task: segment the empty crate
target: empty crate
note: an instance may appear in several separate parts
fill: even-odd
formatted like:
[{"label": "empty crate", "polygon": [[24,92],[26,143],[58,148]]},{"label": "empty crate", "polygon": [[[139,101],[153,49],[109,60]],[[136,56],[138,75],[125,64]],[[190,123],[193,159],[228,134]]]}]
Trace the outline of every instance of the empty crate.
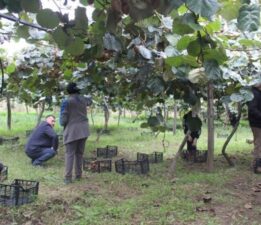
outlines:
[{"label": "empty crate", "polygon": [[144,159],[149,161],[151,163],[158,163],[163,161],[163,152],[154,152],[150,154],[140,153],[138,151],[137,155],[137,159],[138,161],[140,160],[144,160]]},{"label": "empty crate", "polygon": [[16,179],[15,179],[11,185],[4,184],[0,184],[0,205],[7,206],[17,206],[33,202],[36,198],[38,194],[39,186],[39,182],[26,180]]},{"label": "empty crate", "polygon": [[181,157],[185,160],[192,161],[200,163],[201,162],[206,162],[207,160],[207,150],[198,150],[194,153],[191,153],[186,150],[185,150],[181,152]]},{"label": "empty crate", "polygon": [[7,144],[15,144],[19,142],[19,137],[9,137],[11,138],[0,137],[0,145]]},{"label": "empty crate", "polygon": [[111,172],[112,168],[112,161],[108,159],[104,160],[98,160],[95,158],[86,158],[88,159],[84,159],[83,164],[83,170],[85,171],[96,172],[100,173],[101,172]]},{"label": "empty crate", "polygon": [[117,156],[118,152],[118,148],[117,146],[113,146],[107,145],[106,147],[102,148],[97,148],[97,157],[110,158]]},{"label": "empty crate", "polygon": [[0,181],[3,181],[7,179],[8,175],[8,167],[7,166],[3,166],[3,168],[0,172]]},{"label": "empty crate", "polygon": [[124,174],[127,173],[144,174],[147,174],[149,171],[149,161],[145,159],[146,160],[142,160],[138,161],[139,160],[133,161],[129,161],[125,159],[120,159],[116,161],[115,162],[115,171],[118,173]]}]

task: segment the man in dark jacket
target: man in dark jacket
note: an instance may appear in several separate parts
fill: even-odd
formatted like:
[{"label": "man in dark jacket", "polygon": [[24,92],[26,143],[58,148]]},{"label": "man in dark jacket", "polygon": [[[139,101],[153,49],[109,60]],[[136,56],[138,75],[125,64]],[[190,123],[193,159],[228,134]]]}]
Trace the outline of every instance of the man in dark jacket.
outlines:
[{"label": "man in dark jacket", "polygon": [[253,134],[254,140],[254,149],[253,153],[254,159],[253,165],[254,171],[256,174],[257,172],[261,173],[261,82],[260,82],[252,88],[252,90],[254,97],[249,103],[248,101],[248,117],[250,126]]},{"label": "man in dark jacket", "polygon": [[201,132],[202,123],[200,119],[197,115],[197,114],[191,111],[190,111],[184,115],[183,118],[183,124],[184,134],[187,134],[188,130],[190,133],[188,136],[187,143],[187,150],[191,156],[195,155],[197,150],[197,141],[200,136]]},{"label": "man in dark jacket", "polygon": [[61,121],[60,119],[61,124],[64,128],[63,136],[66,149],[65,156],[65,176],[64,183],[68,184],[72,182],[72,171],[74,166],[75,172],[75,178],[78,180],[82,178],[82,174],[83,156],[85,148],[86,141],[90,134],[88,121],[87,114],[87,106],[91,106],[92,102],[91,98],[87,98],[81,95],[76,83],[73,82],[68,84],[67,89],[69,96],[62,105],[61,110]]},{"label": "man in dark jacket", "polygon": [[51,115],[47,115],[49,116],[46,116],[45,121],[41,122],[34,130],[30,136],[28,141],[25,147],[25,151],[28,157],[32,158],[32,164],[35,166],[40,166],[46,161],[53,157],[54,157],[57,152],[58,146],[58,137],[53,128],[55,124],[55,116]]}]

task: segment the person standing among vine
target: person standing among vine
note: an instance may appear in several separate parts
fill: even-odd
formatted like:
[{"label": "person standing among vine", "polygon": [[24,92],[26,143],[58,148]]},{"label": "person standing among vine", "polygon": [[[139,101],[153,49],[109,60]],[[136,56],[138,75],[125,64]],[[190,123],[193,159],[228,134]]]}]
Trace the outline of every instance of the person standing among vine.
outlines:
[{"label": "person standing among vine", "polygon": [[[83,156],[85,148],[85,144],[88,137],[90,135],[87,114],[87,106],[90,106],[92,104],[92,100],[81,95],[80,90],[74,82],[68,84],[67,89],[69,96],[62,104],[60,115],[61,116],[60,121],[61,124],[64,128],[63,136],[66,149],[65,156],[65,174],[64,183],[67,184],[72,183],[72,175],[73,165],[75,168],[75,179],[80,180],[82,177],[82,172]],[[75,164],[73,163],[75,158]]]},{"label": "person standing among vine", "polygon": [[197,149],[197,141],[200,136],[201,132],[202,122],[196,113],[191,110],[190,111],[186,113],[183,117],[183,126],[184,134],[186,135],[189,130],[189,132],[187,140],[187,150],[189,154],[189,157],[195,156]]},{"label": "person standing among vine", "polygon": [[253,135],[254,140],[254,144],[253,157],[254,157],[253,164],[253,168],[255,173],[261,173],[261,80],[259,83],[252,87],[252,91],[254,96],[252,100],[248,103],[248,116],[249,124],[251,128]]}]

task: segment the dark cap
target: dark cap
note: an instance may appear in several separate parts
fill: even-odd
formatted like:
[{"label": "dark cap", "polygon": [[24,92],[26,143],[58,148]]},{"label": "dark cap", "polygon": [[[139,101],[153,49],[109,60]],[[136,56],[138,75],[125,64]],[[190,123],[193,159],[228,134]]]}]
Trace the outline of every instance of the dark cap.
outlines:
[{"label": "dark cap", "polygon": [[68,94],[71,94],[80,93],[80,89],[78,88],[76,83],[72,82],[67,85],[67,90]]}]

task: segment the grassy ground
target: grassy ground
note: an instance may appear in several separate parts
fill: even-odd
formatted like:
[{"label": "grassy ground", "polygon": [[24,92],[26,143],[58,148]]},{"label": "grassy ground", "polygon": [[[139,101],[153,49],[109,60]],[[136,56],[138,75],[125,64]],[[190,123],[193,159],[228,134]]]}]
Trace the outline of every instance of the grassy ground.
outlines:
[{"label": "grassy ground", "polygon": [[[34,203],[14,208],[0,207],[0,224],[51,225],[58,224],[71,225],[103,225],[107,224],[126,225],[142,225],[199,224],[218,225],[237,224],[254,225],[260,224],[261,218],[261,176],[253,174],[250,169],[252,145],[246,144],[246,139],[252,137],[250,129],[246,126],[241,126],[229,145],[227,151],[233,158],[236,166],[232,168],[228,167],[227,163],[220,154],[222,146],[225,140],[224,135],[228,134],[231,128],[222,126],[216,127],[215,158],[215,170],[211,173],[206,172],[206,163],[195,164],[178,160],[176,177],[168,175],[168,169],[171,163],[171,159],[177,150],[184,134],[181,129],[174,135],[170,132],[166,133],[165,141],[166,149],[164,150],[162,145],[163,135],[153,136],[138,127],[140,122],[132,123],[132,118],[123,118],[118,126],[116,117],[110,117],[110,134],[102,135],[97,143],[96,129],[102,127],[103,119],[101,115],[95,115],[94,120],[95,124],[91,124],[92,134],[87,143],[86,147],[85,156],[91,156],[96,148],[108,145],[117,145],[119,149],[119,156],[134,160],[137,152],[149,153],[155,151],[164,151],[164,163],[150,165],[150,175],[142,176],[128,174],[121,175],[114,172],[101,174],[85,172],[83,180],[67,186],[63,184],[64,156],[64,147],[60,146],[59,154],[53,159],[47,162],[44,168],[35,168],[31,166],[30,161],[24,154],[23,147],[26,141],[25,130],[33,128],[36,118],[34,114],[17,113],[13,115],[13,129],[10,133],[5,127],[5,114],[0,115],[0,134],[6,136],[19,135],[20,143],[14,146],[0,146],[0,160],[9,167],[9,178],[6,184],[16,178],[35,180],[40,182],[39,198]],[[198,144],[199,149],[207,149],[206,126],[203,131]],[[62,131],[57,122],[56,131]]]}]

